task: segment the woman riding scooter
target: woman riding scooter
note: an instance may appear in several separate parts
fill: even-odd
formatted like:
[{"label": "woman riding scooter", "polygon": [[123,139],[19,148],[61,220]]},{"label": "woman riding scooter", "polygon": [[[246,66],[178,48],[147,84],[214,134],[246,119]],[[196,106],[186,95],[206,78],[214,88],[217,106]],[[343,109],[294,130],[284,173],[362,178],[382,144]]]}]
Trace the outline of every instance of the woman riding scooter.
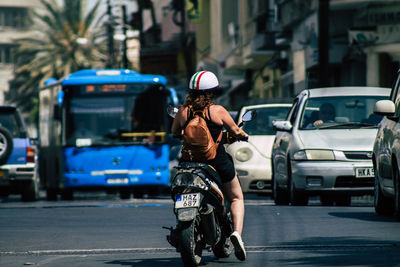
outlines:
[{"label": "woman riding scooter", "polygon": [[[184,130],[187,123],[193,116],[193,110],[206,110],[206,116],[205,120],[215,142],[224,127],[231,134],[239,139],[247,139],[248,135],[236,124],[226,109],[219,105],[213,104],[213,97],[215,90],[220,86],[217,78],[212,72],[206,71],[201,71],[194,74],[191,78],[189,85],[189,94],[184,103],[176,115],[172,125],[172,133],[176,136],[182,136]],[[241,237],[242,233],[244,217],[244,201],[243,194],[238,177],[237,177],[232,158],[225,150],[224,145],[219,145],[217,149],[217,153],[215,158],[204,162],[214,167],[218,172],[223,181],[222,189],[231,204],[231,211],[233,218],[233,223],[234,231],[230,237],[235,249],[235,255],[239,260],[244,261],[246,257],[245,247]]]}]

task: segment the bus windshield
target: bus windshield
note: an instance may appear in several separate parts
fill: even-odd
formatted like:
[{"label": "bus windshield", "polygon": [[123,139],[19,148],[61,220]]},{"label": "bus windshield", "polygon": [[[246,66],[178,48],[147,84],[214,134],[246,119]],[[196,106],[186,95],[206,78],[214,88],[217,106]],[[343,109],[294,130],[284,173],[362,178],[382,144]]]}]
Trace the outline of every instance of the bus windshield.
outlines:
[{"label": "bus windshield", "polygon": [[150,84],[133,84],[123,85],[120,84],[116,85],[88,85],[70,86],[65,89],[65,94],[69,97],[65,97],[66,127],[64,128],[65,140],[66,145],[79,146],[102,145],[114,144],[124,142],[140,142],[149,137],[137,135],[135,138],[129,137],[122,138],[124,133],[137,133],[166,132],[166,125],[165,106],[167,102],[165,93],[160,85]]}]

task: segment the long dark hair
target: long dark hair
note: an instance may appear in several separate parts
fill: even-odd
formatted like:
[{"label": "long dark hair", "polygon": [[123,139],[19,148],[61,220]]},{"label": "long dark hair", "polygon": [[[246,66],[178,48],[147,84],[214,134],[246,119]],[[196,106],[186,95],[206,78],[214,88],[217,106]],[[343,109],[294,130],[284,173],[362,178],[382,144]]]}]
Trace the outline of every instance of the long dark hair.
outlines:
[{"label": "long dark hair", "polygon": [[183,104],[184,107],[188,107],[191,106],[193,110],[203,110],[213,104],[213,99],[214,93],[212,92],[208,92],[193,90],[191,90],[186,98],[185,102]]}]

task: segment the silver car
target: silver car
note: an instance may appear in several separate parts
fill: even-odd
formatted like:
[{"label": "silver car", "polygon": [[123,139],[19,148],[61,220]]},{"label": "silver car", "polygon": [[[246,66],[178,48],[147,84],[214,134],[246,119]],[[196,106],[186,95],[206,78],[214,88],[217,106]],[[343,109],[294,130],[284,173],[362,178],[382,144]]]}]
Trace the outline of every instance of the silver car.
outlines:
[{"label": "silver car", "polygon": [[374,105],[377,101],[389,98],[390,89],[386,88],[360,87],[333,87],[304,90],[296,97],[285,121],[278,121],[274,123],[277,132],[272,154],[273,178],[273,191],[275,204],[307,205],[309,195],[319,195],[323,205],[351,205],[351,195],[373,194],[374,184],[374,175],[372,163],[372,150],[377,131],[377,125],[383,117],[373,114]]},{"label": "silver car", "polygon": [[400,71],[399,71],[390,96],[389,100],[382,100],[376,103],[374,111],[376,114],[385,116],[379,125],[379,128],[374,145],[373,152],[373,159],[375,174],[375,191],[374,206],[377,214],[386,215],[394,215],[396,219],[400,220],[400,133],[400,111],[399,107],[400,103]]}]

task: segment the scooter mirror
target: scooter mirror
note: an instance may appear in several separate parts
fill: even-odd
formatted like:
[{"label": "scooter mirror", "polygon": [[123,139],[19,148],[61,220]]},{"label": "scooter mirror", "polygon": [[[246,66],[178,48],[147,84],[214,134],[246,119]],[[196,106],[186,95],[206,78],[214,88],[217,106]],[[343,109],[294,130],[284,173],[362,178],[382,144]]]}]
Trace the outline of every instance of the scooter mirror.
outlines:
[{"label": "scooter mirror", "polygon": [[250,121],[256,118],[257,114],[257,111],[255,110],[250,110],[246,112],[245,113],[242,117],[242,121],[246,122],[249,121]]},{"label": "scooter mirror", "polygon": [[176,115],[179,110],[179,108],[175,106],[171,105],[169,107],[168,105],[167,111],[168,115],[172,117],[173,118],[175,118]]}]

